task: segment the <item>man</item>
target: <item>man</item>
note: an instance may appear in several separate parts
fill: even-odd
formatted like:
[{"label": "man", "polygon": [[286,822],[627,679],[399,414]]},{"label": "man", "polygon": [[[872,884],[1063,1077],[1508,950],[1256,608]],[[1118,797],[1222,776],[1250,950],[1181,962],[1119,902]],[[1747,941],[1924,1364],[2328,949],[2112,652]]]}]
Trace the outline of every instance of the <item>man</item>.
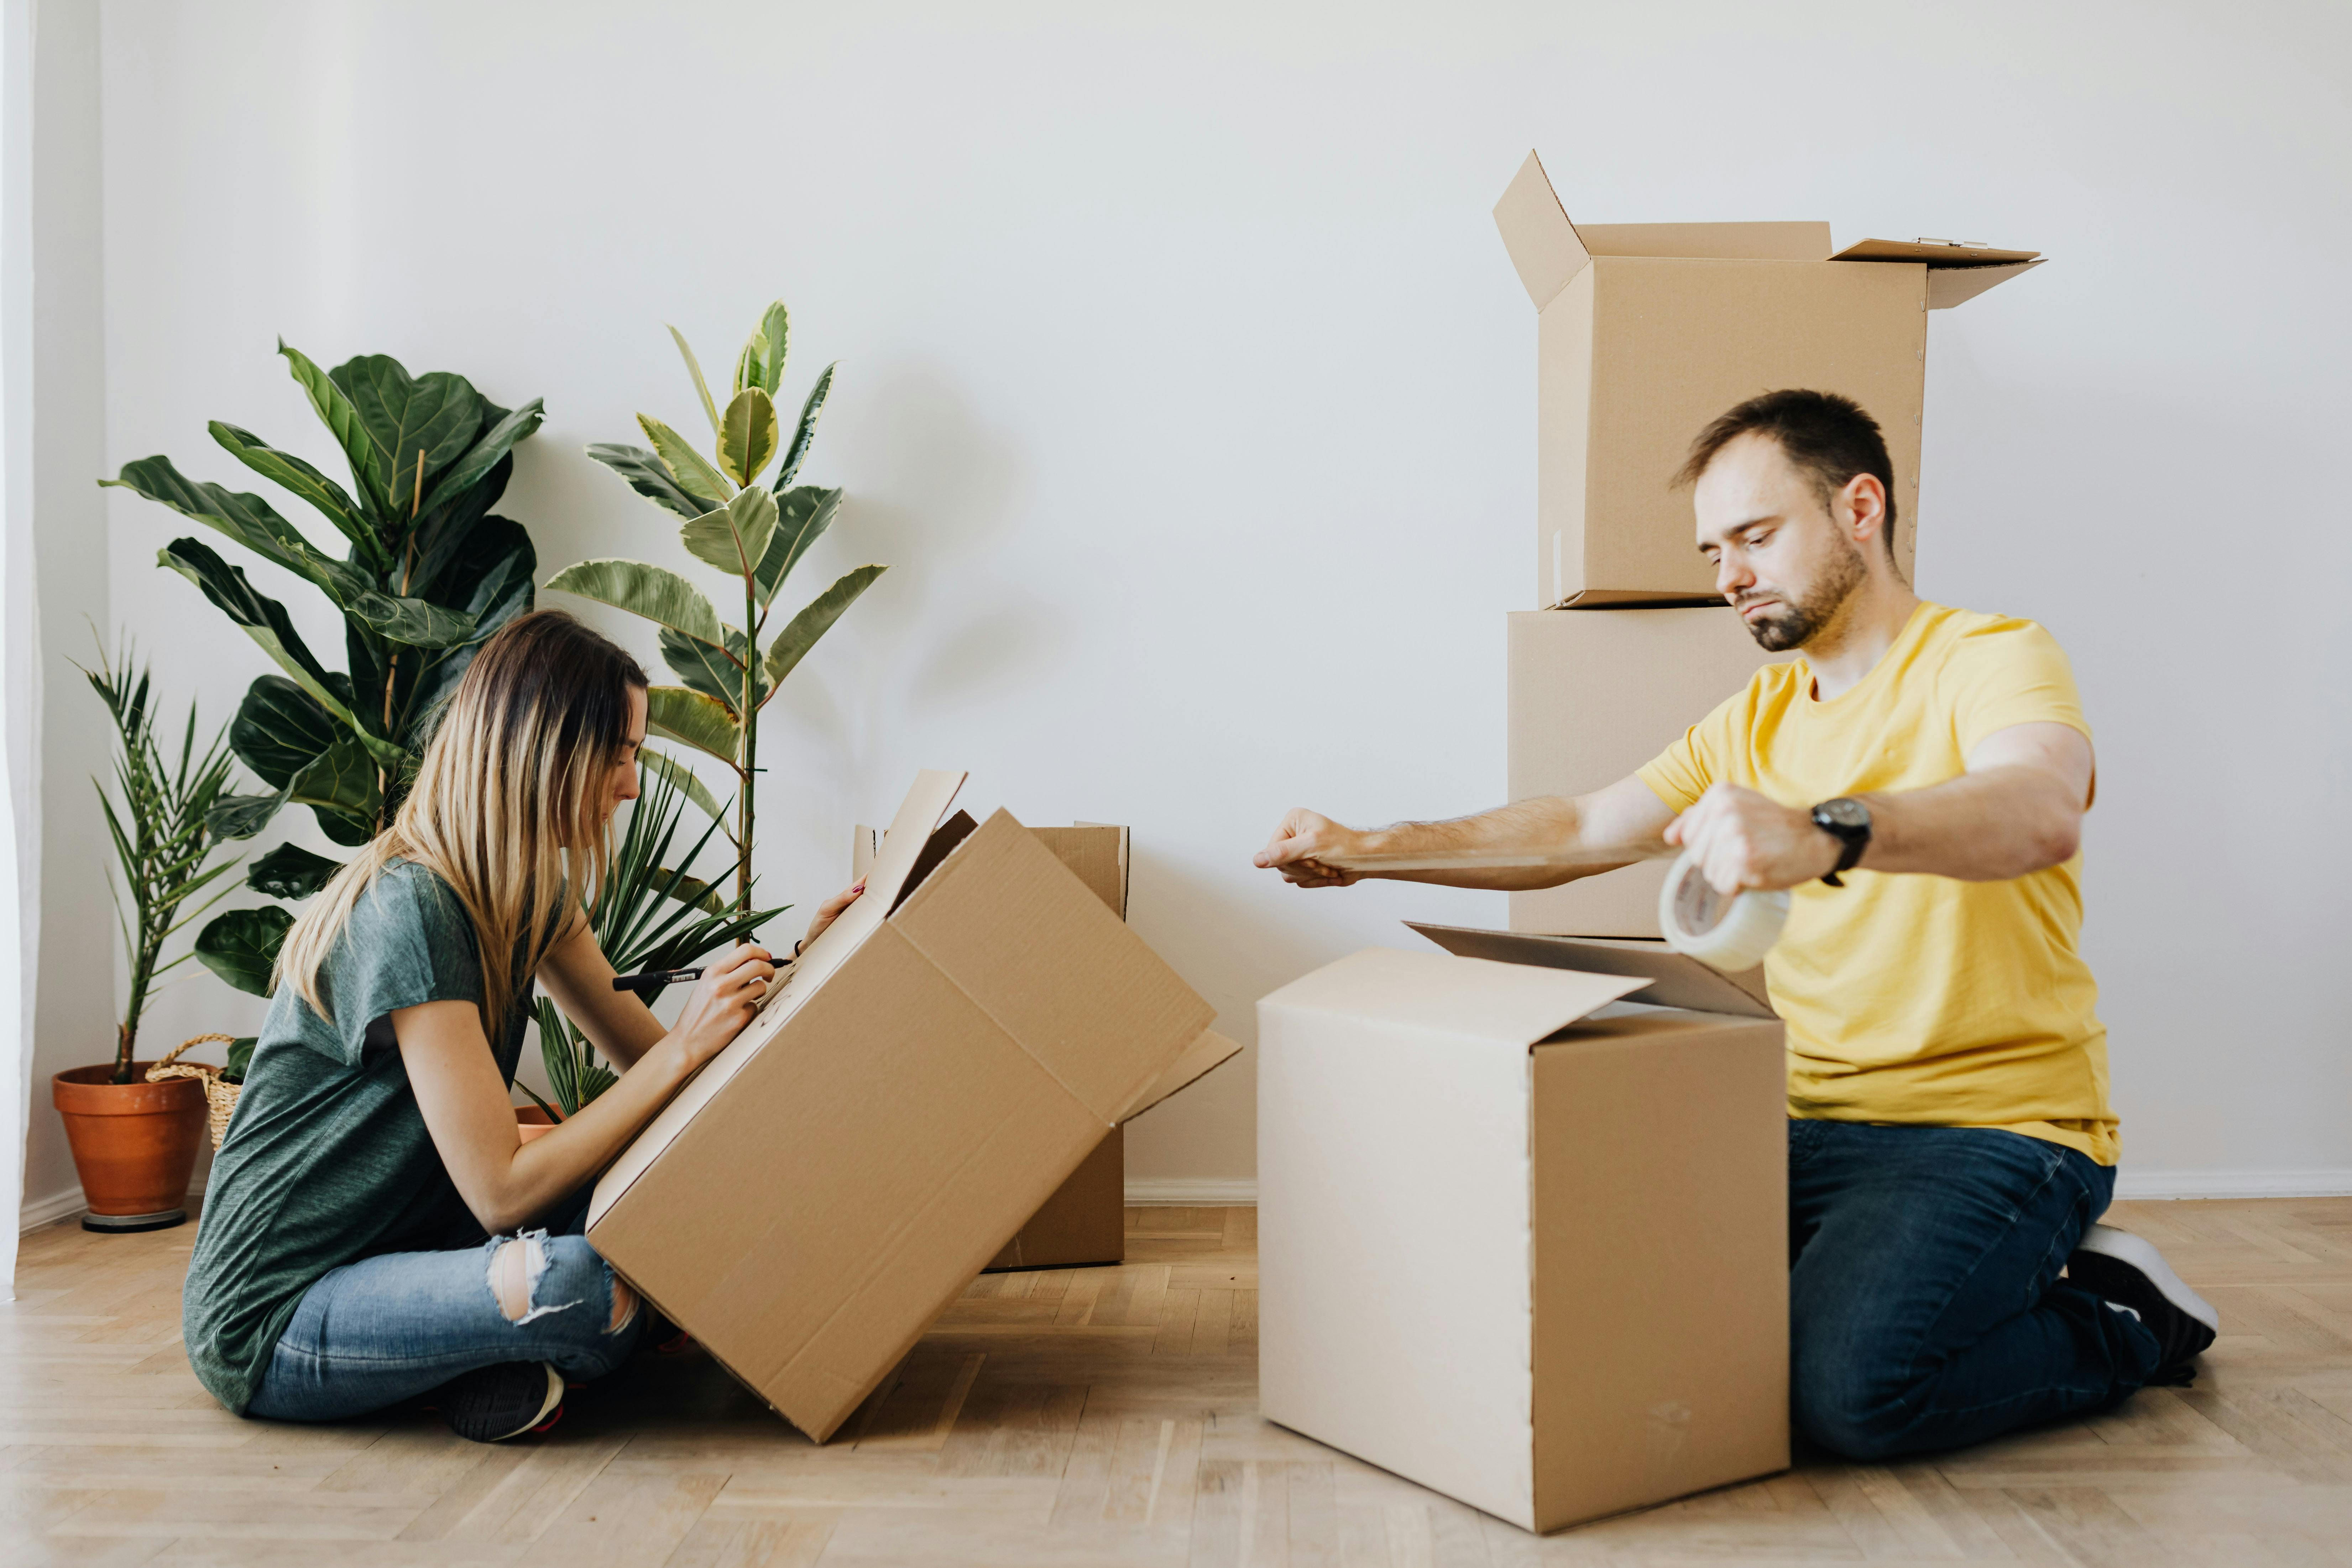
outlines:
[{"label": "man", "polygon": [[[2039,625],[1922,602],[1895,567],[1894,474],[1877,424],[1853,402],[1830,394],[1781,390],[1739,405],[1701,432],[1676,482],[1694,487],[1698,548],[1716,566],[1717,586],[1763,648],[1800,655],[1767,668],[1639,773],[1584,797],[1530,799],[1454,821],[1355,831],[1307,810],[1292,811],[1255,862],[1304,887],[1346,886],[1359,875],[1324,858],[1562,847],[1595,852],[1662,841],[1693,850],[1718,890],[1790,889],[1792,909],[1766,974],[1789,1038],[1792,1396],[1799,1427],[1828,1448],[1862,1460],[1950,1447],[2117,1402],[2145,1384],[2188,1382],[2218,1320],[2145,1240],[2095,1224],[2111,1198],[2118,1147],[2094,980],[2080,954],[2079,826],[2094,792],[2094,754],[2065,655]],[[1394,876],[1489,889],[1543,887],[1611,867],[1422,870]]]}]

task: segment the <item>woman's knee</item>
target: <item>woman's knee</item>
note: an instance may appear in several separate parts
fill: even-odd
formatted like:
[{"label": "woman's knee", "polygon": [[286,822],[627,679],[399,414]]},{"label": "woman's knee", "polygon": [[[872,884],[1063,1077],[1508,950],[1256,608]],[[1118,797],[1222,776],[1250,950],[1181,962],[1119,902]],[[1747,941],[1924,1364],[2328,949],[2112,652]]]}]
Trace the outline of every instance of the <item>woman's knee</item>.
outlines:
[{"label": "woman's knee", "polygon": [[566,1330],[593,1321],[599,1336],[618,1336],[634,1329],[638,1313],[637,1298],[583,1238],[577,1236],[551,1236],[544,1231],[528,1231],[493,1240],[488,1253],[488,1283],[502,1316],[520,1328],[560,1317]]}]

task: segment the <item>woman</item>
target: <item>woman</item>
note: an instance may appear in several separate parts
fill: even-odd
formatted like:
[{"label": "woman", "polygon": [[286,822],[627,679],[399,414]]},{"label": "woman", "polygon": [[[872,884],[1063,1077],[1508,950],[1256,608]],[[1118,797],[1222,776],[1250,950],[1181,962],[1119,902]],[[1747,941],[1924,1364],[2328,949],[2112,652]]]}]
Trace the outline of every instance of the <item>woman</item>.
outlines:
[{"label": "woman", "polygon": [[[644,1319],[635,1296],[581,1236],[589,1184],[681,1085],[753,1016],[776,972],[767,951],[743,945],[711,963],[668,1031],[636,995],[620,994],[583,914],[604,874],[612,814],[635,795],[647,709],[646,675],[629,655],[561,611],[522,616],[487,641],[464,676],[394,823],[324,888],[286,938],[272,1005],[207,1194],[183,1303],[187,1350],[199,1380],[232,1411],[277,1419],[329,1421],[427,1394],[460,1436],[492,1442],[546,1426],[558,1414],[566,1382],[610,1373],[627,1354]],[[522,1145],[509,1097],[534,976],[623,1073],[615,1085],[550,1133]],[[803,941],[814,938],[858,894],[856,888],[825,903]]]}]

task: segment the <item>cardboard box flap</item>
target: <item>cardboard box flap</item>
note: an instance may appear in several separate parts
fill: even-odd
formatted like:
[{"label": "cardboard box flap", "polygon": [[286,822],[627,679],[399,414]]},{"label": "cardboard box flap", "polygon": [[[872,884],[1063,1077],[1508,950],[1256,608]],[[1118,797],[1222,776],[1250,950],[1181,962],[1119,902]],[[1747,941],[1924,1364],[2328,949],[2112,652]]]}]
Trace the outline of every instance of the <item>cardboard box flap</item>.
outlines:
[{"label": "cardboard box flap", "polygon": [[1204,1030],[1193,1044],[1133,1100],[1118,1119],[1122,1124],[1193,1083],[1239,1053],[1241,1045],[1212,1030]]},{"label": "cardboard box flap", "polygon": [[1749,259],[1817,262],[1829,258],[1832,237],[1828,222],[1772,222],[1577,225],[1575,233],[1591,256],[1710,259]]},{"label": "cardboard box flap", "polygon": [[[955,849],[888,922],[1108,1128],[1213,1020],[1215,1012],[1029,830],[1002,808]],[[895,827],[882,844],[886,862],[898,835]]]},{"label": "cardboard box flap", "polygon": [[1325,966],[1262,999],[1261,1007],[1288,1008],[1370,1018],[1444,1035],[1520,1047],[1531,1046],[1613,1001],[1653,984],[1649,978],[1591,973],[1418,951],[1369,948]]},{"label": "cardboard box flap", "polygon": [[760,1014],[669,1101],[596,1183],[586,1223],[598,1221],[692,1119],[775,1033],[784,1022],[882,923],[935,828],[948,814],[967,775],[963,773],[925,770],[918,777],[893,820],[894,837],[884,846],[866,877],[866,892],[805,949],[774,989]]},{"label": "cardboard box flap", "polygon": [[1642,1004],[1758,1018],[1778,1017],[1769,1001],[1760,967],[1734,977],[1655,942],[1569,937],[1407,922],[1408,927],[1456,956],[1645,979],[1652,984],[1636,1000]]},{"label": "cardboard box flap", "polygon": [[1909,242],[1866,239],[1836,253],[1830,259],[1869,262],[1906,262],[1924,264],[1927,268],[1927,309],[1950,309],[2043,262],[2041,253],[2029,250],[2003,249],[1961,242],[1923,240]]},{"label": "cardboard box flap", "polygon": [[1539,312],[1589,264],[1590,254],[1558,198],[1537,154],[1532,151],[1494,209],[1494,217],[1524,287]]}]

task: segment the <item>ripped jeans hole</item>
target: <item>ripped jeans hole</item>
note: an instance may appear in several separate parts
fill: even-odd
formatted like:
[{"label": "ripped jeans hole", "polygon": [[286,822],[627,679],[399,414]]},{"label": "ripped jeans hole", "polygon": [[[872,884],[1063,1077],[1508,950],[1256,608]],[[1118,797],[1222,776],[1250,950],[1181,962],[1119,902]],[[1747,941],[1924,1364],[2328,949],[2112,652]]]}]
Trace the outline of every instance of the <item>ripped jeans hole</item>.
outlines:
[{"label": "ripped jeans hole", "polygon": [[504,1317],[520,1328],[543,1317],[578,1305],[577,1300],[541,1305],[535,1298],[550,1265],[547,1231],[541,1228],[494,1240],[488,1269],[488,1284]]}]

